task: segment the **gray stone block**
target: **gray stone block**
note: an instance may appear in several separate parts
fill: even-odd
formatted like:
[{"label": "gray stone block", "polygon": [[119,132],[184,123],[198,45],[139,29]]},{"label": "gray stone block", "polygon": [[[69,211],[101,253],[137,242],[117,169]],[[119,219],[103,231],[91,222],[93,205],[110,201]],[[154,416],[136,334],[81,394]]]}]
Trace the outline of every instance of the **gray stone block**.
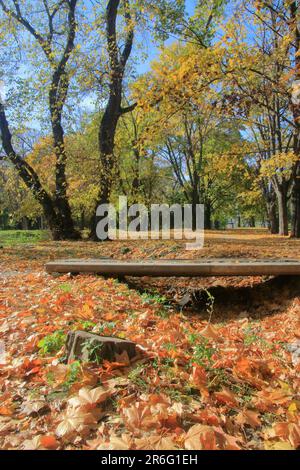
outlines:
[{"label": "gray stone block", "polygon": [[79,360],[83,362],[94,362],[101,363],[103,360],[116,361],[116,354],[119,355],[126,351],[130,360],[132,358],[136,355],[136,346],[134,342],[115,337],[100,336],[96,334],[78,330],[76,331],[71,331],[68,333],[66,345],[67,355],[67,361],[68,363],[75,360]]}]

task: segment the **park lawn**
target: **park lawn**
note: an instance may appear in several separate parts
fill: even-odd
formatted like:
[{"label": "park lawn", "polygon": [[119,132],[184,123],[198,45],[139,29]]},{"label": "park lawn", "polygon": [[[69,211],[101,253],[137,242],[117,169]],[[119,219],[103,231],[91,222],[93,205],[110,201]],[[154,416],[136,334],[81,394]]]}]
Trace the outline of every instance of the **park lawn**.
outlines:
[{"label": "park lawn", "polygon": [[0,230],[0,245],[4,246],[13,246],[18,244],[31,243],[35,243],[46,240],[50,240],[50,235],[48,231],[44,230]]},{"label": "park lawn", "polygon": [[[224,232],[209,232],[206,236],[204,249],[198,252],[185,251],[183,241],[119,241],[100,243],[43,241],[35,243],[4,245],[0,252],[0,381],[2,393],[0,407],[0,447],[6,449],[259,449],[296,449],[300,444],[299,363],[289,350],[300,338],[300,291],[285,285],[270,297],[262,291],[256,301],[248,305],[235,299],[216,299],[215,305],[209,304],[200,311],[193,305],[179,310],[175,300],[188,288],[213,287],[219,285],[248,289],[262,282],[261,278],[156,279],[130,280],[130,284],[97,276],[50,276],[44,272],[44,262],[55,258],[111,256],[124,259],[201,257],[300,258],[300,242],[283,237],[269,236],[266,231],[234,230]],[[81,364],[77,362],[67,365],[63,362],[65,333],[73,329],[81,329],[130,339],[142,347],[138,357],[130,362],[125,355],[115,362]]]}]

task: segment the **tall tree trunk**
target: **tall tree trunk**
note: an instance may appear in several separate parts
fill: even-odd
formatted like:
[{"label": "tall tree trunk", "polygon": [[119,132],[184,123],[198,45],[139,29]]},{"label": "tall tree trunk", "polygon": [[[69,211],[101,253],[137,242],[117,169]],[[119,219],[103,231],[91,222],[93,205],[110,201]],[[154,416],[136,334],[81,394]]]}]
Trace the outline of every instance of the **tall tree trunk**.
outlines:
[{"label": "tall tree trunk", "polygon": [[[290,27],[294,36],[295,54],[295,78],[296,90],[294,90],[296,96],[292,96],[292,106],[294,125],[294,152],[300,159],[300,98],[298,88],[299,88],[298,84],[300,79],[300,39],[299,20],[298,1],[293,1],[290,5],[290,17],[291,15]],[[300,166],[299,161],[295,165],[294,170],[292,175],[293,179],[292,183],[291,202],[291,237],[300,238]]]},{"label": "tall tree trunk", "polygon": [[288,219],[287,200],[287,196],[285,191],[280,189],[278,190],[277,188],[276,192],[278,203],[278,207],[279,229],[279,235],[285,236],[288,235]]},{"label": "tall tree trunk", "polygon": [[[116,97],[112,97],[110,105],[106,109],[100,125],[99,134],[99,149],[101,165],[101,176],[98,195],[93,213],[96,214],[97,206],[108,203],[110,198],[113,181],[114,157],[114,142],[116,129],[119,117],[119,114],[115,111],[119,109],[121,100],[117,100]],[[96,216],[94,214],[92,218],[90,238],[95,241],[97,241],[96,229],[98,221]]]},{"label": "tall tree trunk", "polygon": [[23,230],[29,230],[29,221],[27,217],[25,216],[26,217],[22,217],[21,222],[22,231]]},{"label": "tall tree trunk", "polygon": [[251,216],[249,220],[249,225],[251,228],[255,228],[256,223],[255,218],[254,216]]},{"label": "tall tree trunk", "polygon": [[200,202],[200,197],[199,195],[197,182],[196,181],[196,185],[193,190],[191,195],[192,205],[192,229],[193,231],[197,229],[197,206]]},{"label": "tall tree trunk", "polygon": [[[292,188],[291,195],[291,232],[290,236],[296,238],[300,238],[300,166],[298,162],[295,169],[295,175]],[[299,155],[300,157],[300,152]]]},{"label": "tall tree trunk", "polygon": [[12,138],[6,117],[4,106],[0,101],[0,130],[2,143],[5,153],[16,169],[20,177],[28,188],[33,194],[36,199],[41,205],[52,235],[54,240],[59,240],[63,239],[63,235],[62,222],[55,209],[55,205],[49,194],[47,192],[42,186],[37,174],[31,166],[15,152],[12,142]]},{"label": "tall tree trunk", "polygon": [[56,157],[56,170],[55,174],[56,182],[56,190],[55,197],[56,209],[61,219],[62,229],[62,236],[69,239],[80,239],[80,234],[75,228],[67,193],[68,185],[66,177],[66,167],[67,157],[65,148],[64,133],[62,122],[62,116],[63,108],[67,98],[70,80],[66,67],[71,54],[74,48],[76,29],[76,23],[75,12],[77,0],[72,0],[69,2],[68,25],[69,26],[67,40],[64,52],[53,73],[49,94],[49,106],[51,118],[52,132],[54,144],[54,149]]},{"label": "tall tree trunk", "polygon": [[99,192],[97,197],[91,222],[90,238],[97,241],[96,229],[98,221],[96,215],[96,210],[99,205],[109,203],[114,176],[113,171],[115,166],[114,151],[115,135],[119,118],[124,114],[131,111],[135,108],[136,104],[123,109],[121,105],[122,101],[123,79],[127,62],[132,50],[133,40],[134,36],[133,25],[131,18],[129,0],[124,0],[124,18],[126,25],[126,34],[124,47],[121,52],[117,40],[117,35],[116,31],[117,25],[118,10],[120,5],[120,0],[109,0],[106,9],[106,37],[109,59],[110,76],[109,91],[109,98],[99,128],[99,152],[101,172],[101,177],[99,187]]},{"label": "tall tree trunk", "polygon": [[[31,18],[24,17],[22,2],[14,1],[10,9],[9,2],[0,1],[0,6],[4,13],[11,19],[15,20],[26,29],[31,36],[37,41],[46,57],[51,71],[51,83],[49,93],[49,109],[51,117],[52,132],[56,162],[55,174],[56,182],[56,191],[54,199],[45,191],[40,182],[38,176],[30,166],[16,154],[13,148],[3,103],[1,103],[1,131],[3,143],[7,155],[15,166],[20,176],[42,206],[54,240],[67,239],[80,239],[80,234],[75,230],[67,194],[67,182],[65,173],[66,165],[66,156],[62,123],[62,113],[67,97],[70,79],[66,67],[75,46],[76,24],[76,17],[75,13],[78,0],[63,1],[50,8],[48,4],[44,2],[47,15],[47,19],[44,25],[45,30],[37,31],[31,22]],[[55,34],[54,19],[56,15],[67,8],[66,39],[60,59],[58,61],[53,47]],[[61,38],[61,32],[57,33]]]},{"label": "tall tree trunk", "polygon": [[55,200],[56,210],[61,221],[61,235],[62,239],[73,239],[75,240],[80,239],[80,234],[75,228],[67,193],[68,184],[66,178],[66,161],[67,159],[65,150],[64,135],[60,120],[54,115],[52,119],[52,126],[55,152],[56,156],[56,181]]},{"label": "tall tree trunk", "polygon": [[277,199],[276,194],[274,190],[274,186],[273,183],[271,188],[267,187],[269,186],[264,186],[263,189],[263,196],[265,200],[266,210],[267,216],[268,228],[271,234],[278,234],[279,230],[279,222],[277,212]]},{"label": "tall tree trunk", "polygon": [[211,205],[209,201],[207,201],[205,205],[204,212],[204,228],[207,230],[211,230],[212,226],[211,215]]},{"label": "tall tree trunk", "polygon": [[271,202],[267,204],[268,224],[269,230],[271,234],[278,234],[279,230],[279,222],[276,209],[276,205],[275,201],[271,201]]},{"label": "tall tree trunk", "polygon": [[137,203],[139,202],[140,182],[140,154],[138,150],[137,150],[135,146],[137,141],[133,141],[135,142],[132,142],[133,147],[134,161],[134,175],[132,183],[132,196],[133,204]]}]

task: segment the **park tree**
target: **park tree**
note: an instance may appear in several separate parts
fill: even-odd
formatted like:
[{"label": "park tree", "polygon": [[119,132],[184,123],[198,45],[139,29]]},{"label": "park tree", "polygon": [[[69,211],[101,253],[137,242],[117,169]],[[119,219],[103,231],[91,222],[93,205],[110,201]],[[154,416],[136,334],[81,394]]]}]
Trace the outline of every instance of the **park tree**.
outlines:
[{"label": "park tree", "polygon": [[161,133],[157,131],[152,133],[152,126],[156,121],[156,114],[153,110],[145,114],[142,109],[137,107],[131,112],[123,116],[120,122],[116,136],[115,152],[117,161],[117,172],[118,176],[114,185],[115,193],[126,195],[130,204],[140,203],[145,204],[148,208],[153,203],[167,202],[172,197],[174,184],[175,184],[170,166],[163,161],[158,151],[161,140]]},{"label": "park tree", "polygon": [[[155,109],[156,117],[150,126],[150,135],[156,135],[160,142],[156,152],[172,167],[174,177],[184,196],[185,201],[192,204],[194,216],[193,220],[195,225],[196,204],[203,203],[205,207],[205,228],[212,228],[212,214],[220,200],[218,195],[227,193],[235,187],[231,184],[237,173],[239,166],[236,153],[236,146],[242,142],[238,126],[232,125],[223,110],[221,98],[218,89],[214,85],[219,82],[222,76],[220,62],[223,52],[222,48],[205,49],[200,53],[198,45],[189,45],[183,46],[177,43],[163,50],[159,61],[153,64],[152,69],[146,76],[142,77],[136,87],[139,106],[147,112]],[[229,151],[234,148],[232,155]]]},{"label": "park tree", "polygon": [[[66,168],[66,177],[68,181],[69,193],[69,202],[71,207],[74,220],[77,226],[82,230],[88,227],[90,218],[91,218],[98,187],[98,173],[97,169],[99,165],[97,139],[97,134],[100,116],[95,115],[76,132],[65,135],[65,149],[67,157]],[[55,193],[55,152],[51,136],[47,136],[38,140],[34,145],[32,151],[26,155],[26,162],[38,173],[43,186],[52,197]]]},{"label": "park tree", "polygon": [[[101,85],[101,92],[106,102],[99,125],[98,137],[100,166],[99,189],[95,202],[94,214],[99,205],[109,202],[113,186],[113,181],[116,176],[115,139],[118,124],[121,117],[135,109],[136,102],[129,104],[125,98],[126,86],[126,79],[128,74],[129,62],[133,50],[135,33],[149,28],[149,24],[156,38],[165,39],[173,28],[177,29],[180,19],[184,17],[184,1],[178,0],[162,0],[155,2],[148,0],[144,2],[134,2],[130,0],[110,0],[106,2],[104,17],[104,24],[100,23],[105,32],[106,51],[107,61],[101,64],[96,61],[101,69],[97,71]],[[97,240],[96,233],[97,218],[93,216],[91,222],[91,238]]]},{"label": "park tree", "polygon": [[[268,150],[266,153],[263,149],[251,154],[249,168],[253,176],[251,180],[250,191],[254,193],[254,197],[250,197],[254,204],[259,198],[258,193],[259,192],[265,208],[267,222],[269,230],[271,234],[279,234],[279,220],[277,199],[272,179],[274,176],[277,178],[276,174],[268,172],[265,175],[265,171],[262,168],[265,161],[270,158]],[[286,220],[281,214],[281,224]],[[282,225],[281,230],[283,233],[284,229],[284,225]]]},{"label": "park tree", "polygon": [[167,137],[166,142],[161,144],[160,153],[172,167],[175,179],[184,195],[184,201],[191,204],[193,209],[193,228],[196,228],[195,217],[197,204],[204,204],[204,227],[211,230],[213,219],[217,220],[216,213],[228,213],[236,194],[239,190],[239,185],[243,175],[243,164],[242,154],[235,152],[241,140],[238,131],[229,127],[211,129],[210,135],[203,135],[203,127],[199,125],[199,119],[192,123],[183,118],[183,129],[178,129]]},{"label": "park tree", "polygon": [[[75,47],[77,0],[68,0],[53,2],[46,0],[35,3],[26,3],[15,0],[11,1],[1,0],[0,5],[1,15],[1,25],[5,30],[1,32],[5,36],[7,32],[14,37],[19,37],[22,45],[21,56],[31,59],[31,65],[36,61],[41,67],[40,73],[36,70],[38,85],[48,96],[48,108],[51,124],[53,144],[55,155],[55,194],[52,198],[41,183],[39,176],[30,165],[18,153],[8,120],[6,108],[13,107],[14,103],[9,100],[5,103],[3,96],[0,105],[0,124],[2,143],[5,152],[8,158],[14,165],[23,181],[41,205],[54,239],[79,238],[79,233],[75,230],[67,194],[68,188],[65,170],[66,166],[66,156],[63,123],[63,112],[68,93],[70,81],[70,73],[68,65]],[[14,47],[18,47],[18,42],[16,38]],[[4,79],[10,80],[4,75]]]},{"label": "park tree", "polygon": [[[299,120],[298,79],[299,33],[298,29],[299,17],[298,2],[284,1],[272,2],[240,2],[234,18],[227,26],[225,38],[228,45],[228,58],[225,69],[227,78],[235,88],[234,99],[248,108],[245,118],[256,121],[253,127],[249,121],[249,126],[255,128],[254,146],[263,160],[270,158],[276,161],[282,156],[285,162],[294,152],[292,170],[287,174],[283,168],[284,178],[277,169],[270,180],[271,184],[270,189],[275,192],[279,215],[279,230],[281,234],[288,235],[288,201],[291,201],[291,236],[300,237],[300,219],[299,154]],[[270,191],[264,192],[269,197]]]},{"label": "park tree", "polygon": [[[292,149],[291,142],[293,134],[290,128],[281,117],[286,110],[286,104],[278,100],[276,96],[270,95],[262,82],[259,93],[262,100],[263,90],[267,93],[264,95],[266,101],[273,99],[276,104],[276,108],[273,113],[266,112],[265,107],[263,109],[253,106],[244,121],[248,134],[250,149],[248,161],[250,166],[254,169],[255,180],[264,198],[268,216],[270,229],[272,233],[278,233],[281,235],[288,235],[288,204],[290,196],[293,178],[292,172],[290,166],[295,164],[297,159]],[[278,224],[277,221],[277,212],[278,214]]]},{"label": "park tree", "polygon": [[0,166],[0,213],[2,216],[6,215],[6,225],[13,227],[20,223],[23,228],[28,228],[32,222],[34,222],[42,216],[42,211],[41,207],[34,197],[31,191],[26,186],[23,181],[19,176],[14,167],[11,163],[7,162],[5,164]]},{"label": "park tree", "polygon": [[300,103],[299,94],[300,72],[300,29],[299,24],[300,16],[299,1],[290,1],[288,4],[289,15],[287,21],[289,27],[291,38],[291,45],[292,61],[294,66],[293,81],[290,94],[291,98],[291,104],[293,116],[294,129],[293,136],[293,149],[298,158],[294,163],[292,171],[293,184],[291,197],[292,209],[292,219],[291,236],[300,238]]}]

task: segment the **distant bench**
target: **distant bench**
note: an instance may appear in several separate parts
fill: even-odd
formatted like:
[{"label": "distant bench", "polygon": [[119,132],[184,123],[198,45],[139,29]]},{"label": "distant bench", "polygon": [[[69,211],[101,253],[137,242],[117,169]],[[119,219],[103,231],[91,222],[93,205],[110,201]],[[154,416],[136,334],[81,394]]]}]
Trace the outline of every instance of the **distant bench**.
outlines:
[{"label": "distant bench", "polygon": [[288,276],[300,275],[300,260],[296,260],[286,259],[282,260],[276,259],[234,259],[230,258],[214,259],[206,258],[197,260],[177,259],[136,260],[126,261],[128,260],[107,259],[100,258],[98,259],[72,259],[52,261],[47,263],[45,267],[48,273],[94,273],[115,276],[162,276],[166,277],[181,276],[187,277],[224,276],[277,276],[281,275]]}]

